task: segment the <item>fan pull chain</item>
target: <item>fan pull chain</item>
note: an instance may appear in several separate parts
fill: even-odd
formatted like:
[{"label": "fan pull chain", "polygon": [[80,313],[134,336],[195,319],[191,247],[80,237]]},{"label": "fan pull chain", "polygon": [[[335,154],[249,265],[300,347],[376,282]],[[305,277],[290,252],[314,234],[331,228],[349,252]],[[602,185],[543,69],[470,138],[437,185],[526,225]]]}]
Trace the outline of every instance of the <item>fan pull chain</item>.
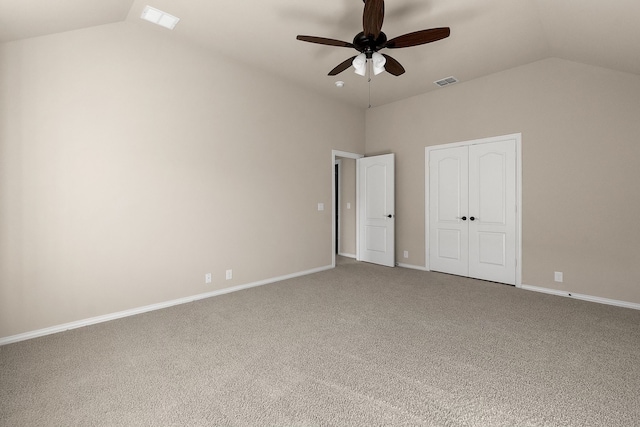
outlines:
[{"label": "fan pull chain", "polygon": [[368,64],[367,70],[368,76],[368,80],[369,100],[368,107],[369,109],[372,107],[371,102],[371,84],[372,64],[370,60],[367,60],[367,66]]}]

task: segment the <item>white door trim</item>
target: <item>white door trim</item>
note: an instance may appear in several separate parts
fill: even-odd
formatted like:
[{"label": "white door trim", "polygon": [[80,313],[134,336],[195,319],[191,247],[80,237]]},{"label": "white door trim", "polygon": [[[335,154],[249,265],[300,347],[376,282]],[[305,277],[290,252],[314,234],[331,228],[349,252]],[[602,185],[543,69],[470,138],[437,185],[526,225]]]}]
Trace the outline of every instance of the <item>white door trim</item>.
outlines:
[{"label": "white door trim", "polygon": [[[335,202],[336,198],[335,179],[335,166],[337,157],[347,158],[356,160],[364,157],[364,154],[360,154],[336,150],[332,150],[331,163],[331,204],[332,208],[331,213],[332,217],[331,244],[331,266],[335,267],[336,263],[335,244],[335,238],[337,225],[336,222],[336,217],[337,207]],[[358,183],[356,180],[356,201],[355,205],[356,213],[356,259],[359,259],[359,226],[358,211],[357,213],[359,196],[358,191]]]},{"label": "white door trim", "polygon": [[[336,165],[337,167],[338,186],[335,182],[333,184],[334,188],[337,192],[337,194],[334,194],[335,211],[333,213],[334,217],[334,221],[336,221],[336,227],[334,237],[334,245],[338,247],[335,250],[339,253],[341,242],[340,234],[341,230],[341,217],[340,212],[341,214],[342,174],[342,158],[336,159],[334,169]],[[336,173],[334,173],[335,178]]]},{"label": "white door trim", "polygon": [[478,139],[447,144],[443,144],[425,147],[425,262],[426,270],[430,272],[429,241],[429,163],[430,151],[439,149],[450,148],[501,141],[508,139],[515,139],[516,147],[516,210],[516,283],[516,287],[522,287],[522,151],[521,147],[522,143],[522,137],[521,133]]}]

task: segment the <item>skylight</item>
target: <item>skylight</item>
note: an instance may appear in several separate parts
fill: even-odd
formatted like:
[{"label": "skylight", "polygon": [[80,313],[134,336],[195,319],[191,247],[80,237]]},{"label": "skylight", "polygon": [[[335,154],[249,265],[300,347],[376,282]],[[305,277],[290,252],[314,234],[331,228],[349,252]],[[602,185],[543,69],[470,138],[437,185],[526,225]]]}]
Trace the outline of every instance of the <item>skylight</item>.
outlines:
[{"label": "skylight", "polygon": [[169,29],[173,30],[179,20],[179,18],[162,11],[146,5],[142,13],[141,18],[145,20]]}]

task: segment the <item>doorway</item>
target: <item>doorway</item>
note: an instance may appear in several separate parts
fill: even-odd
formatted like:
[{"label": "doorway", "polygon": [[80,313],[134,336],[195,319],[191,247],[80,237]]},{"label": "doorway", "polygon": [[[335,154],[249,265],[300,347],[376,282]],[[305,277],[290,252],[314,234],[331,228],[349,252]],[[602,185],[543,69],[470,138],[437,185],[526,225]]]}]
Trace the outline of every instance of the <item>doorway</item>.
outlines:
[{"label": "doorway", "polygon": [[358,237],[357,222],[356,160],[365,156],[361,154],[332,150],[332,197],[332,230],[331,234],[332,244],[332,267],[336,266],[336,255],[352,258],[357,258],[358,254],[357,235]]}]

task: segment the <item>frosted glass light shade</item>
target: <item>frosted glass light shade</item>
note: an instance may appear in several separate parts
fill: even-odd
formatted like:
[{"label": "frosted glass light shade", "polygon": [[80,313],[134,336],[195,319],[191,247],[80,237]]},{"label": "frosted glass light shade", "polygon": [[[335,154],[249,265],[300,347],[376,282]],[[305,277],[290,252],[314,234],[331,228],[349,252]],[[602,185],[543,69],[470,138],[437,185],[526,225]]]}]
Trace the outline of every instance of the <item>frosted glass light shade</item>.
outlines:
[{"label": "frosted glass light shade", "polygon": [[379,52],[375,52],[372,54],[372,58],[373,70],[374,75],[377,75],[385,71],[386,58],[381,54],[377,53]]},{"label": "frosted glass light shade", "polygon": [[357,74],[363,76],[366,74],[366,60],[367,62],[366,55],[363,53],[359,54],[361,55],[356,56],[352,62],[352,66],[354,67],[356,75]]}]

